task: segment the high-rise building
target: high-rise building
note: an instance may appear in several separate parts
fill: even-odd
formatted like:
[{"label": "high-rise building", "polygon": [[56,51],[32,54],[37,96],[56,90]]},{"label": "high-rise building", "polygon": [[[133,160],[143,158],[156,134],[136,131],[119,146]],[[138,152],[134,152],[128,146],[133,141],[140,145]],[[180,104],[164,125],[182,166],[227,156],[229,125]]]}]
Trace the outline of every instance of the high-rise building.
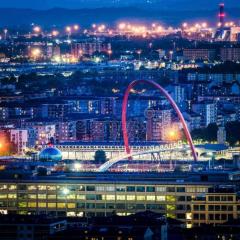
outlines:
[{"label": "high-rise building", "polygon": [[220,56],[222,61],[240,61],[240,48],[234,47],[229,47],[225,48],[221,48],[220,52]]},{"label": "high-rise building", "polygon": [[193,112],[194,112],[201,115],[202,122],[202,126],[205,127],[206,127],[211,123],[216,123],[217,121],[217,104],[214,102],[204,102],[200,103],[197,103],[192,105],[192,108]]},{"label": "high-rise building", "polygon": [[28,130],[26,129],[11,129],[10,132],[10,141],[16,146],[16,150],[18,154],[23,154],[27,147],[28,139]]},{"label": "high-rise building", "polygon": [[72,56],[73,56],[77,59],[78,59],[84,55],[92,55],[96,52],[106,52],[106,53],[111,50],[111,44],[109,43],[104,43],[100,42],[96,41],[98,42],[86,42],[76,43],[72,44],[71,48],[71,52]]},{"label": "high-rise building", "polygon": [[226,142],[226,130],[224,126],[220,126],[218,129],[217,136],[217,140],[219,144],[225,144]]},{"label": "high-rise building", "polygon": [[148,142],[149,141],[161,141],[165,140],[165,131],[171,126],[172,120],[172,111],[171,109],[153,108],[146,111],[147,123],[147,130],[146,134]]},{"label": "high-rise building", "polygon": [[183,52],[183,56],[185,60],[206,60],[213,61],[215,59],[216,55],[216,51],[215,49],[211,49],[195,48],[184,49]]}]

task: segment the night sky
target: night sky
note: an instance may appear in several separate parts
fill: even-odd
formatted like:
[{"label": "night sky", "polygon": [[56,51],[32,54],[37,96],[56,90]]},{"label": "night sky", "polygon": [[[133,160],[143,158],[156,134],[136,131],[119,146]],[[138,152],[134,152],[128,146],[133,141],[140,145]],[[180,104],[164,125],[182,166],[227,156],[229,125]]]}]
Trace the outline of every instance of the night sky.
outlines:
[{"label": "night sky", "polygon": [[[124,6],[135,5],[141,3],[143,4],[147,2],[151,2],[156,5],[162,8],[170,9],[174,10],[181,9],[203,9],[216,8],[217,4],[224,1],[219,0],[199,0],[197,1],[187,0],[132,0],[0,0],[0,7],[3,8],[9,7],[12,8],[26,8],[43,9],[47,9],[56,7],[69,8],[78,8],[89,7],[93,8],[95,7],[118,6]],[[239,0],[224,0],[225,3],[229,8],[240,7],[240,3]]]}]

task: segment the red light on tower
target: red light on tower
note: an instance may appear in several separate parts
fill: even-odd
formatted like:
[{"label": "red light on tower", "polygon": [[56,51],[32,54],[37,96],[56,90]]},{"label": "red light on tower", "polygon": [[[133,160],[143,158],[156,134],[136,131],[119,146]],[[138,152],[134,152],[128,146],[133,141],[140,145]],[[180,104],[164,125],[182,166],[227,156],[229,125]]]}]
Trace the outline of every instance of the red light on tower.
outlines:
[{"label": "red light on tower", "polygon": [[222,4],[219,4],[219,21],[220,25],[219,23],[220,27],[222,27],[224,26],[225,15],[224,8],[224,3],[220,3]]}]

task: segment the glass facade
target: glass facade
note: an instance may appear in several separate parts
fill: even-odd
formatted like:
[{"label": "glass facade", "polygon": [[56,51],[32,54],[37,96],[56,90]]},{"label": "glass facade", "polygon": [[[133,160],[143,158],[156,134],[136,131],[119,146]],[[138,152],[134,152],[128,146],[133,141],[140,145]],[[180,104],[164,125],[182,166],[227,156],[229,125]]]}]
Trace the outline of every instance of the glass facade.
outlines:
[{"label": "glass facade", "polygon": [[[164,214],[165,216],[176,218],[189,224],[195,224],[220,222],[234,218],[237,218],[240,214],[240,204],[235,194],[207,194],[211,185],[189,185],[184,183],[172,185],[160,184],[137,184],[107,183],[101,184],[96,182],[83,184],[83,183],[70,184],[57,182],[45,183],[40,183],[36,182],[32,182],[11,184],[5,183],[0,185],[0,211],[6,210],[10,213],[27,214],[46,214],[58,216],[107,216],[112,214],[113,212],[119,215],[127,215],[141,211],[149,210]],[[196,199],[204,195],[201,201]]]}]

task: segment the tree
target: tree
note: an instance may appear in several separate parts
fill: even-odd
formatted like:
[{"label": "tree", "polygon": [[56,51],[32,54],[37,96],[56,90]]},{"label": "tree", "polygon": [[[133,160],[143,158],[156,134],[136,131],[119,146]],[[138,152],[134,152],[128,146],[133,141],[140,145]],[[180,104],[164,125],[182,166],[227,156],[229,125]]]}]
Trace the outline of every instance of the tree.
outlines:
[{"label": "tree", "polygon": [[193,130],[191,134],[194,140],[195,139],[202,139],[209,142],[215,141],[217,140],[217,136],[218,126],[214,123],[209,124],[206,128],[197,129]]},{"label": "tree", "polygon": [[95,153],[94,160],[97,164],[102,164],[106,162],[107,160],[106,154],[105,151],[101,150],[97,150]]},{"label": "tree", "polygon": [[217,139],[217,135],[218,127],[216,123],[213,123],[209,124],[205,130],[205,134],[208,142],[209,141],[210,142],[218,140]]},{"label": "tree", "polygon": [[37,170],[37,175],[40,176],[46,176],[47,174],[47,169],[44,167],[39,167]]},{"label": "tree", "polygon": [[234,122],[229,122],[226,124],[227,140],[230,145],[233,146],[237,144],[237,142],[240,142],[240,122],[236,121]]}]

